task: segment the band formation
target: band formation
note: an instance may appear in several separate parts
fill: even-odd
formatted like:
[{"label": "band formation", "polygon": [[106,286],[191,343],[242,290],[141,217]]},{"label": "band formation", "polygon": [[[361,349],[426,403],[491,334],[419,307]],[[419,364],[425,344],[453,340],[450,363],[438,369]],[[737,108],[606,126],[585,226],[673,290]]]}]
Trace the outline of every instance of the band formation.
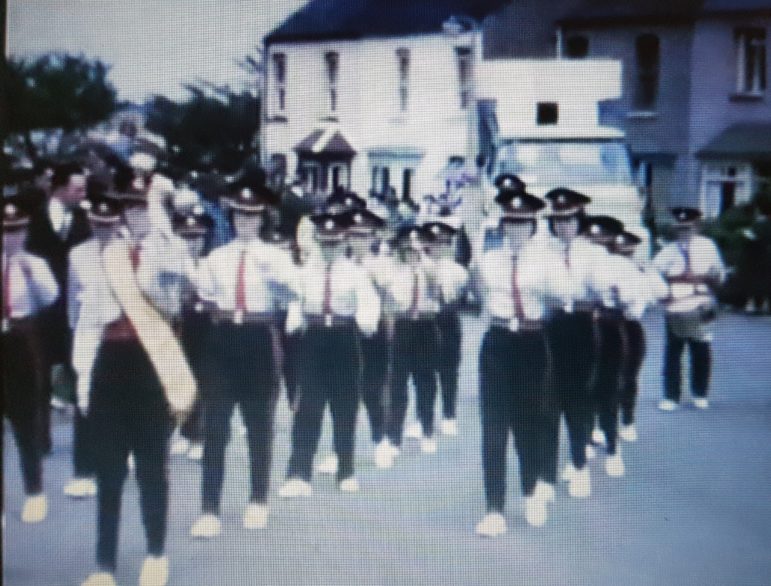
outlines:
[{"label": "band formation", "polygon": [[[201,514],[189,530],[195,538],[213,539],[223,531],[219,509],[232,416],[238,406],[248,446],[250,497],[243,512],[243,527],[256,530],[268,527],[273,428],[277,402],[284,393],[292,409],[291,456],[278,498],[311,497],[313,470],[335,474],[340,492],[359,492],[354,460],[355,432],[360,400],[368,419],[375,465],[383,470],[399,464],[404,440],[416,438],[424,455],[439,452],[438,436],[457,436],[456,408],[462,341],[460,309],[483,312],[485,332],[478,351],[483,483],[487,512],[474,529],[479,536],[496,537],[506,532],[506,454],[510,431],[518,460],[526,522],[533,527],[545,525],[558,480],[566,481],[572,498],[590,497],[591,479],[587,459],[604,450],[604,471],[613,478],[625,475],[620,439],[634,443],[637,378],[646,351],[641,316],[657,303],[667,312],[662,411],[676,410],[681,398],[681,358],[686,344],[692,356],[691,387],[696,408],[707,409],[711,337],[717,310],[713,292],[725,274],[714,242],[698,234],[699,211],[687,208],[672,209],[676,238],[648,262],[636,249],[640,240],[613,217],[587,215],[588,197],[567,188],[554,189],[540,200],[514,174],[497,177],[494,215],[469,246],[474,253],[459,263],[458,238],[467,236],[458,215],[446,206],[419,213],[409,222],[395,222],[372,201],[338,188],[321,207],[285,226],[280,200],[259,174],[246,172],[229,183],[221,209],[144,165],[116,165],[106,177],[91,176],[75,163],[52,167],[49,198],[34,205],[21,194],[3,198],[3,384],[5,408],[18,449],[26,496],[20,519],[28,524],[44,521],[48,510],[42,477],[43,456],[50,447],[49,403],[53,379],[70,372],[76,382],[72,480],[64,489],[73,498],[97,497],[96,568],[83,585],[114,585],[122,487],[130,467],[135,467],[148,550],[139,584],[166,585],[170,566],[164,552],[169,492],[167,468],[171,452],[202,460]],[[333,424],[334,454],[314,464],[326,406]],[[568,431],[570,461],[558,475],[559,429],[563,416]],[[404,425],[413,387],[417,424]],[[438,394],[441,399],[441,419],[434,414]]]}]

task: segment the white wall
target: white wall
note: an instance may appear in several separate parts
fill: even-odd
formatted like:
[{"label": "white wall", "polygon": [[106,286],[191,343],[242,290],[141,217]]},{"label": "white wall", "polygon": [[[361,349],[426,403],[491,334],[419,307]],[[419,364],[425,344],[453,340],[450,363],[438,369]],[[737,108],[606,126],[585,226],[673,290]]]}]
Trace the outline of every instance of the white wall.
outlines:
[{"label": "white wall", "polygon": [[[352,189],[365,194],[370,188],[370,167],[366,152],[371,148],[388,145],[411,146],[425,151],[423,162],[416,174],[414,194],[434,190],[435,177],[450,155],[466,156],[470,113],[461,108],[456,58],[453,41],[443,34],[410,37],[305,43],[283,43],[270,46],[270,53],[283,52],[287,55],[286,110],[282,113],[277,111],[271,70],[268,79],[268,108],[264,125],[264,156],[266,160],[274,153],[287,154],[289,173],[295,172],[296,160],[292,148],[316,127],[321,119],[330,115],[326,66],[323,54],[333,50],[339,54],[338,105],[335,117],[358,153],[353,166]],[[400,112],[397,49],[404,47],[410,50],[409,87],[408,112]],[[392,185],[400,189],[401,171],[394,168]],[[270,120],[278,114],[285,116],[287,122]]]}]

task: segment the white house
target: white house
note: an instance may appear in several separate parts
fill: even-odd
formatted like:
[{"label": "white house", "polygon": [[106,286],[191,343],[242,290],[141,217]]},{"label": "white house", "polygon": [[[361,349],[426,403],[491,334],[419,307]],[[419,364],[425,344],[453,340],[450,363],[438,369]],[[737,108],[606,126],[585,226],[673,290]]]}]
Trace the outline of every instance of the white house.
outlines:
[{"label": "white house", "polygon": [[309,192],[324,196],[340,185],[364,195],[393,189],[399,198],[410,196],[416,199],[443,189],[443,171],[453,162],[471,163],[476,155],[477,119],[474,93],[475,77],[482,50],[481,31],[477,24],[488,12],[500,7],[502,0],[455,0],[433,1],[314,0],[302,8],[266,37],[263,122],[262,127],[263,163],[270,169],[283,169],[289,177],[298,173]]}]

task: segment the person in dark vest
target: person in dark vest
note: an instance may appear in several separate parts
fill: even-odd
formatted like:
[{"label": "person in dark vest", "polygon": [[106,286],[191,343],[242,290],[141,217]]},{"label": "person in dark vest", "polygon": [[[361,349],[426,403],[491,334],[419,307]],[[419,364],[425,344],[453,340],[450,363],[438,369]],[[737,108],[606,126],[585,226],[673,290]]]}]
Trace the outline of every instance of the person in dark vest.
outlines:
[{"label": "person in dark vest", "polygon": [[75,163],[62,163],[54,166],[50,181],[50,195],[44,205],[32,211],[27,235],[27,250],[47,260],[62,293],[55,303],[40,314],[39,318],[47,334],[45,338],[47,357],[46,371],[50,373],[46,378],[45,394],[40,398],[45,402],[40,411],[41,436],[45,452],[51,451],[50,419],[50,401],[54,384],[61,384],[73,378],[70,362],[72,343],[72,333],[69,327],[67,315],[67,289],[68,259],[71,249],[90,237],[91,231],[85,211],[78,206],[86,195],[86,178],[83,168]]},{"label": "person in dark vest", "polygon": [[358,492],[360,487],[354,468],[354,445],[361,367],[360,335],[371,336],[376,333],[380,316],[380,298],[365,269],[346,257],[345,225],[341,216],[323,213],[311,217],[320,250],[319,254],[311,256],[300,269],[299,300],[289,307],[286,326],[288,332],[303,331],[302,350],[299,373],[302,392],[292,423],[292,450],[285,482],[278,493],[283,498],[311,496],[313,461],[318,446],[324,409],[328,403],[332,417],[335,453],[338,457],[337,480],[341,492]]},{"label": "person in dark vest", "polygon": [[111,196],[121,201],[124,226],[102,251],[96,277],[85,291],[80,309],[72,362],[78,374],[78,409],[86,414],[96,448],[94,455],[98,491],[96,571],[85,580],[84,586],[114,585],[121,503],[129,453],[134,455],[147,551],[138,582],[143,586],[166,586],[170,567],[165,552],[169,489],[167,468],[168,444],[175,418],[183,419],[192,407],[197,391],[196,383],[170,321],[179,303],[178,291],[172,285],[180,271],[181,257],[167,239],[153,230],[146,204],[150,196],[160,197],[174,191],[170,180],[155,174],[149,184],[127,171],[115,184],[116,190]]},{"label": "person in dark vest", "polygon": [[239,407],[246,431],[249,454],[250,495],[242,517],[242,527],[252,530],[265,528],[269,519],[268,494],[272,457],[273,425],[278,394],[279,360],[275,346],[277,319],[277,298],[295,295],[291,287],[296,269],[289,259],[275,254],[275,250],[259,238],[272,196],[262,184],[245,181],[235,183],[227,205],[236,236],[233,241],[216,249],[203,259],[198,272],[197,287],[200,298],[214,306],[212,313],[213,323],[206,344],[207,351],[212,354],[212,384],[203,386],[205,429],[202,480],[202,512],[189,531],[193,537],[208,539],[221,534],[220,507],[226,449],[230,439],[231,419],[235,406]]},{"label": "person in dark vest", "polygon": [[508,531],[504,515],[506,480],[506,455],[509,433],[513,434],[519,465],[521,488],[525,501],[525,519],[530,526],[541,527],[548,518],[547,504],[554,498],[555,471],[549,472],[550,447],[557,442],[559,410],[551,398],[548,377],[550,369],[546,325],[553,304],[563,305],[571,295],[570,282],[552,276],[561,273],[561,259],[554,252],[534,241],[537,212],[545,206],[541,200],[522,189],[510,188],[503,182],[495,201],[501,208],[502,247],[487,251],[478,262],[476,282],[491,322],[481,344],[479,357],[480,405],[485,496],[487,513],[474,529],[482,537],[496,537]]},{"label": "person in dark vest", "polygon": [[678,408],[681,395],[681,361],[684,348],[688,345],[691,361],[691,390],[696,408],[705,409],[709,408],[708,391],[711,368],[711,345],[717,313],[717,306],[714,291],[725,279],[725,269],[719,250],[712,240],[698,234],[698,222],[702,214],[696,208],[678,207],[671,210],[674,220],[675,240],[664,247],[654,258],[653,264],[661,273],[669,285],[669,295],[665,303],[666,315],[666,338],[664,364],[664,397],[659,404],[661,411],[670,412]]},{"label": "person in dark vest", "polygon": [[[102,250],[116,233],[121,221],[121,208],[116,201],[106,197],[106,184],[95,184],[89,181],[89,198],[80,203],[85,210],[94,236],[71,249],[69,257],[69,265],[67,301],[69,325],[74,333],[73,337],[77,336],[78,324],[83,297],[93,281],[99,279],[99,261]],[[97,488],[93,476],[95,472],[92,454],[94,447],[87,419],[80,411],[76,403],[73,421],[73,478],[64,486],[64,494],[72,498],[84,498],[96,496]]]},{"label": "person in dark vest", "polygon": [[3,399],[3,416],[9,419],[18,450],[26,499],[20,516],[24,523],[39,523],[47,517],[47,498],[43,490],[39,413],[44,406],[40,398],[45,393],[45,358],[39,321],[35,318],[40,312],[54,303],[59,295],[59,287],[45,260],[24,250],[24,245],[30,218],[17,204],[3,199],[2,301]]}]

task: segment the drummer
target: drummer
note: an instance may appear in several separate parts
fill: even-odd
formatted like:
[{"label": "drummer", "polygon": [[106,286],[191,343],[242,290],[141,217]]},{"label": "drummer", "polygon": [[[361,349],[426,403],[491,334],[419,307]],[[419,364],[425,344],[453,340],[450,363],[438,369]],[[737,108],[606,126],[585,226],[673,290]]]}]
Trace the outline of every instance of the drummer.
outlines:
[{"label": "drummer", "polygon": [[670,210],[674,217],[675,240],[663,248],[654,259],[654,265],[662,274],[669,286],[669,295],[665,302],[666,316],[666,338],[664,372],[664,397],[659,404],[659,410],[670,412],[678,408],[681,392],[681,358],[686,343],[691,353],[691,389],[694,399],[694,406],[700,409],[706,409],[710,406],[707,397],[711,366],[711,342],[713,338],[717,307],[714,291],[724,280],[725,268],[717,247],[711,239],[698,234],[698,222],[702,215],[699,210],[686,207],[678,207]]}]

